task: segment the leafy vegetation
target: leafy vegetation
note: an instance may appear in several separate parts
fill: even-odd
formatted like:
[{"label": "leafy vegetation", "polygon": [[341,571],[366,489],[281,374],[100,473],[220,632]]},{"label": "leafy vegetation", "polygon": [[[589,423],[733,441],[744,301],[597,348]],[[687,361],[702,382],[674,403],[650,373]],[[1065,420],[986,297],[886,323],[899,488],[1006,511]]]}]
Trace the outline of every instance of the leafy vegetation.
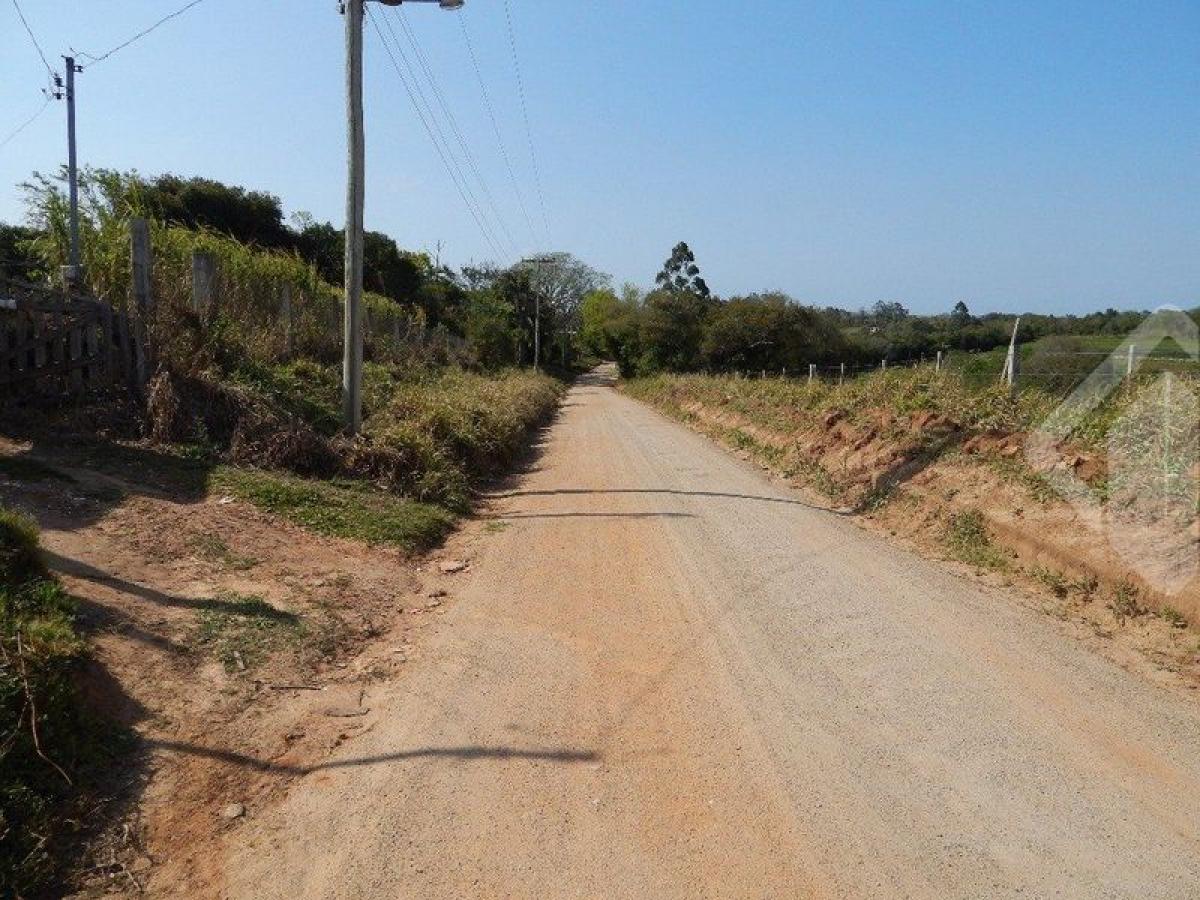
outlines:
[{"label": "leafy vegetation", "polygon": [[212,653],[219,659],[228,671],[246,671],[258,665],[273,651],[289,643],[299,640],[304,634],[304,622],[295,614],[277,609],[258,596],[225,592],[213,599],[201,610],[193,641],[196,647]]},{"label": "leafy vegetation", "polygon": [[993,543],[984,518],[978,510],[966,510],[952,515],[944,534],[944,542],[953,557],[961,561],[980,568],[1003,569],[1007,567],[1008,562],[1003,554]]},{"label": "leafy vegetation", "polygon": [[213,488],[254,504],[264,510],[321,534],[392,546],[412,552],[435,546],[454,527],[454,516],[443,509],[373,490],[360,483],[344,481],[328,482],[307,480],[281,474],[246,468],[221,467],[214,472],[210,483]]},{"label": "leafy vegetation", "polygon": [[[79,783],[86,782],[106,756],[101,746],[105,732],[90,721],[76,693],[71,674],[85,647],[74,626],[74,602],[45,569],[39,554],[37,528],[31,520],[11,510],[0,508],[0,896],[22,896],[43,889],[53,881],[63,860],[54,851],[66,832],[62,810],[76,800]],[[115,743],[108,729],[108,751]]]}]

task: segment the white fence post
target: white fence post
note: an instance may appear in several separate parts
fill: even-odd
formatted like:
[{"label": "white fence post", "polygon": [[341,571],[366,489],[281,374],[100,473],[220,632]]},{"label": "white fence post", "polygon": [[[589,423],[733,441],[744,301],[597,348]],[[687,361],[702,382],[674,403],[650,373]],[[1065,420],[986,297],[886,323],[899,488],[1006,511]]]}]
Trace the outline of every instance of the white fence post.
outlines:
[{"label": "white fence post", "polygon": [[1002,379],[1008,384],[1010,395],[1015,395],[1017,386],[1017,375],[1018,363],[1016,351],[1017,338],[1020,322],[1020,316],[1015,322],[1007,354]]},{"label": "white fence post", "polygon": [[940,373],[942,364],[942,351],[938,349],[935,364],[935,371]]},{"label": "white fence post", "polygon": [[840,365],[839,380],[838,382],[841,386],[844,382],[846,369],[846,365],[843,361]]},{"label": "white fence post", "polygon": [[809,384],[813,383],[815,379],[815,375],[816,365],[810,363],[809,366],[808,380]]}]

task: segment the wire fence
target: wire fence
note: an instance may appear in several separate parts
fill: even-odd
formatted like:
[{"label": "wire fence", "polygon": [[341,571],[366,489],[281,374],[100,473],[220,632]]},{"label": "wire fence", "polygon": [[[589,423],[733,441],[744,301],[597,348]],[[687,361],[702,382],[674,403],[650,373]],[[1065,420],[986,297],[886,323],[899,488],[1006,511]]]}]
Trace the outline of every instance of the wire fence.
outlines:
[{"label": "wire fence", "polygon": [[[1066,396],[1088,379],[1106,386],[1115,386],[1138,377],[1168,373],[1178,376],[1200,378],[1200,361],[1181,353],[1167,353],[1136,348],[1118,353],[1104,350],[1044,351],[1031,347],[1017,354],[1016,370],[1010,384],[1012,391],[1039,390],[1047,394]],[[797,368],[774,371],[768,369],[735,371],[730,374],[740,378],[776,378],[827,385],[837,385],[853,379],[885,372],[923,369],[932,373],[953,373],[971,387],[982,389],[1000,383],[1009,384],[1004,357],[994,351],[985,353],[943,352],[934,355],[866,363],[860,362],[811,364]]]}]

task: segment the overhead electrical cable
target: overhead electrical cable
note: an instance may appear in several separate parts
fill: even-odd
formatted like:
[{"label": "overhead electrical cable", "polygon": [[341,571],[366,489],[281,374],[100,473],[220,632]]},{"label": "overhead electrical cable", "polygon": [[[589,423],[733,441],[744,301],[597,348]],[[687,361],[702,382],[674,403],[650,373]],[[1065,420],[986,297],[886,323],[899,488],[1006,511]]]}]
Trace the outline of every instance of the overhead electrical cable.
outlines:
[{"label": "overhead electrical cable", "polygon": [[84,67],[85,69],[103,61],[154,31],[167,22],[183,14],[204,0],[192,0],[182,7],[158,20],[151,25],[119,44],[98,55],[81,51],[77,54],[90,60]]},{"label": "overhead electrical cable", "polygon": [[382,21],[390,36],[401,65],[407,74],[406,87],[411,86],[410,98],[415,97],[415,104],[423,113],[423,122],[428,123],[436,136],[435,144],[446,162],[452,170],[457,185],[480,222],[494,251],[503,257],[504,253],[481,204],[472,189],[469,181],[442,127],[440,120],[421,85],[420,79],[388,18],[380,16],[372,21]]},{"label": "overhead electrical cable", "polygon": [[523,78],[520,65],[510,4],[509,0],[504,0],[504,10],[510,47],[528,146],[544,225],[549,239],[549,222],[538,160],[533,139],[528,112]]},{"label": "overhead electrical cable", "polygon": [[465,15],[461,13],[457,16],[460,25],[469,56],[498,145],[513,189],[524,218],[530,231],[531,237],[535,237],[534,227],[515,173],[498,121],[467,27]]},{"label": "overhead electrical cable", "polygon": [[[469,197],[469,194],[443,149],[414,92],[413,87],[405,76],[397,57],[382,30],[376,17],[367,6],[367,16],[376,32],[385,50],[402,86],[409,98],[415,112],[456,189],[479,229],[486,242],[499,257],[503,257],[503,253]],[[403,50],[397,41],[395,48],[403,54]],[[410,76],[412,77],[411,66],[409,66]]]},{"label": "overhead electrical cable", "polygon": [[42,106],[30,117],[21,124],[0,142],[0,148],[4,147],[14,139],[38,118],[40,117],[50,103],[53,97],[48,94]]},{"label": "overhead electrical cable", "polygon": [[396,12],[407,39],[429,83],[441,109],[446,118],[469,168],[474,176],[491,211],[493,219],[497,222],[515,251],[516,243],[510,230],[496,203],[491,191],[480,171],[469,145],[458,126],[456,118],[446,101],[430,64],[404,12],[403,7],[399,7]]},{"label": "overhead electrical cable", "polygon": [[54,71],[49,64],[45,55],[17,0],[12,0],[12,3],[24,28],[49,75],[52,81],[55,75]]}]

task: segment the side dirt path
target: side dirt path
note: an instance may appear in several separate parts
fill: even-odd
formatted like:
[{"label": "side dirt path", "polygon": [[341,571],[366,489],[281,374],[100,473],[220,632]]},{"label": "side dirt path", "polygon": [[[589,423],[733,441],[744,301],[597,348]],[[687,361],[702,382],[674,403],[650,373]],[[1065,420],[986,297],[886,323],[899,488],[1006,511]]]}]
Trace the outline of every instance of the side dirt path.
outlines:
[{"label": "side dirt path", "polygon": [[431,597],[427,574],[399,551],[315,535],[177,473],[179,460],[148,450],[41,448],[35,457],[23,443],[0,439],[0,504],[37,517],[46,563],[79,604],[79,619],[91,645],[82,683],[88,702],[112,728],[106,736],[128,765],[112,772],[85,821],[112,820],[112,827],[92,840],[77,868],[81,896],[122,895],[209,896],[223,877],[213,848],[226,832],[270,804],[296,779],[372,726],[367,719],[377,682],[392,678],[420,654],[427,635],[438,630],[443,597]]},{"label": "side dirt path", "polygon": [[575,387],[535,466],[489,504],[488,519],[453,547],[471,562],[466,570],[437,576],[451,591],[438,627],[399,676],[374,684],[358,738],[296,773],[284,800],[231,821],[211,872],[187,884],[189,896],[252,898],[707,896],[966,897],[1033,896],[1187,898],[1200,880],[1200,708],[1183,686],[1146,680],[1070,637],[1065,627],[997,589],[959,577],[805,502],[694,433],[615,392],[602,376]]}]

